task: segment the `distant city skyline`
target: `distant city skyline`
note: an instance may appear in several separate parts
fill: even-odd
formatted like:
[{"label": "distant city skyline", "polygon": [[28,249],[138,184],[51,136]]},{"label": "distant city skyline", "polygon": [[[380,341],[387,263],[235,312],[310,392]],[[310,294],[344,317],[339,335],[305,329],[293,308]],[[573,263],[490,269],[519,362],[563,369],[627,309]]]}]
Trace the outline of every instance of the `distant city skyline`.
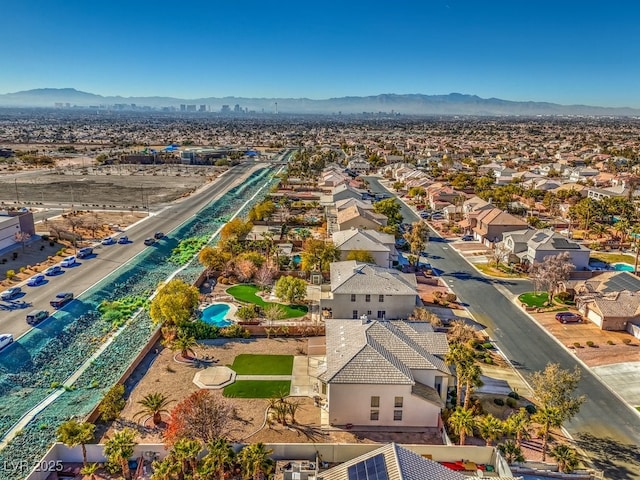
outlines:
[{"label": "distant city skyline", "polygon": [[389,2],[367,1],[281,2],[186,2],[105,0],[88,3],[75,0],[56,2],[25,0],[4,5],[0,94],[38,88],[73,88],[106,96],[167,96],[179,98],[223,97],[309,98],[316,99],[389,93],[438,95],[454,92],[508,100],[639,108],[640,49],[635,5],[630,2],[560,1],[540,0],[535,2],[448,0]]}]

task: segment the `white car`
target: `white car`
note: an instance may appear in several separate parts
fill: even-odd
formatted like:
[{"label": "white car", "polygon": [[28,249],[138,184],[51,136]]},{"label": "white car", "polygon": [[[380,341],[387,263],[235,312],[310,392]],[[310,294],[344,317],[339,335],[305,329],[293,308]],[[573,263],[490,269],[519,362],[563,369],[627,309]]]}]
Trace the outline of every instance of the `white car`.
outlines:
[{"label": "white car", "polygon": [[63,267],[71,267],[75,265],[76,263],[76,257],[74,256],[70,256],[63,259],[60,264]]},{"label": "white car", "polygon": [[0,351],[7,347],[8,346],[14,341],[13,336],[12,334],[0,334]]}]

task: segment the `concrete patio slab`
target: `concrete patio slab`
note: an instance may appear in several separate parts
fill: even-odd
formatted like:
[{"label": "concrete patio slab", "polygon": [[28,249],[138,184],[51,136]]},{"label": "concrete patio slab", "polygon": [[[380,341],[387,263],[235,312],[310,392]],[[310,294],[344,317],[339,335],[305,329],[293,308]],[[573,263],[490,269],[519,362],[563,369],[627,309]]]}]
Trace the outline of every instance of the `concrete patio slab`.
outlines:
[{"label": "concrete patio slab", "polygon": [[204,369],[198,372],[194,375],[193,382],[195,384],[200,388],[207,389],[221,389],[230,384],[234,383],[236,379],[236,372],[225,366],[215,366]]}]

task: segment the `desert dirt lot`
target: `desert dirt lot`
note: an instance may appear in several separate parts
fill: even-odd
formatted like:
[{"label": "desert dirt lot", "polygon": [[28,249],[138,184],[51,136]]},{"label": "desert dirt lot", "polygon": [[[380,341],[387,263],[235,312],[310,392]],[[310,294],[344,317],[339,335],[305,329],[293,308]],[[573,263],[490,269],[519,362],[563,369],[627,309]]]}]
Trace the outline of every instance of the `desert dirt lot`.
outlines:
[{"label": "desert dirt lot", "polygon": [[[297,425],[287,428],[277,425],[260,429],[263,424],[268,403],[268,399],[226,399],[236,407],[241,423],[233,435],[233,440],[249,442],[275,442],[292,443],[321,442],[372,443],[388,441],[407,443],[442,443],[434,433],[352,432],[338,429],[320,430],[320,408],[314,406],[313,399],[306,397],[295,397],[301,404],[296,416]],[[129,396],[120,420],[107,428],[103,425],[98,434],[104,435],[101,441],[115,430],[128,426],[135,428],[139,434],[139,441],[143,443],[162,442],[162,428],[142,426],[143,419],[135,417],[141,406],[136,403],[149,393],[160,392],[172,399],[171,410],[180,400],[199,389],[192,381],[198,369],[175,361],[173,351],[160,348],[157,354],[152,351],[131,376],[126,385]],[[252,338],[247,340],[229,339],[219,339],[207,341],[207,345],[202,345],[195,350],[198,356],[207,355],[218,360],[217,365],[232,364],[235,356],[241,353],[298,355],[306,350],[307,339],[277,338]],[[213,394],[222,397],[222,390],[211,390]]]},{"label": "desert dirt lot", "polygon": [[215,167],[172,165],[122,165],[120,166],[88,167],[59,167],[48,170],[32,170],[13,175],[0,175],[0,201],[11,206],[17,203],[29,205],[52,204],[73,205],[78,208],[87,207],[98,208],[103,207],[128,208],[161,205],[188,195],[206,183],[216,178],[224,169]]}]

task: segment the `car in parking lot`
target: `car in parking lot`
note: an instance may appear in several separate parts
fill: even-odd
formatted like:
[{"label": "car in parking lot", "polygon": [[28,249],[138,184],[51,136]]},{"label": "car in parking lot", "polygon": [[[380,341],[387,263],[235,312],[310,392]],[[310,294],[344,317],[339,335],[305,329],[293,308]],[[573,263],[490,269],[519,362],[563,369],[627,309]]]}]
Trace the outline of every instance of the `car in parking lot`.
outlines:
[{"label": "car in parking lot", "polygon": [[154,234],[154,238],[156,239],[160,239],[164,237],[164,233],[162,232],[157,232]]},{"label": "car in parking lot", "polygon": [[149,237],[144,240],[144,244],[147,246],[150,246],[154,244],[155,243],[155,239],[153,237]]},{"label": "car in parking lot", "polygon": [[69,292],[64,292],[56,295],[54,299],[50,301],[50,305],[55,308],[57,308],[57,309],[62,307],[66,304],[73,300],[74,296],[73,293]]},{"label": "car in parking lot", "polygon": [[111,237],[106,237],[101,241],[102,245],[111,245],[115,243],[114,239]]},{"label": "car in parking lot", "polygon": [[63,267],[71,267],[75,265],[76,263],[76,257],[74,256],[68,256],[61,261],[60,265]]},{"label": "car in parking lot", "polygon": [[45,276],[42,274],[38,274],[33,276],[27,281],[27,285],[30,286],[37,286],[45,282]]},{"label": "car in parking lot", "polygon": [[569,323],[581,323],[583,320],[581,315],[575,313],[569,312],[560,312],[555,315],[556,320],[564,324]]},{"label": "car in parking lot", "polygon": [[129,243],[129,241],[128,236],[121,236],[118,240],[118,244],[125,244]]},{"label": "car in parking lot", "polygon": [[463,241],[473,241],[474,239],[473,235],[465,235],[461,237],[462,242]]},{"label": "car in parking lot", "polygon": [[36,325],[44,320],[49,317],[49,312],[45,310],[34,310],[26,315],[26,320],[29,325]]},{"label": "car in parking lot", "polygon": [[12,287],[0,293],[0,299],[5,300],[10,300],[14,298],[19,295],[22,291],[20,287]]},{"label": "car in parking lot", "polygon": [[4,333],[0,335],[0,351],[12,344],[14,340],[12,334]]},{"label": "car in parking lot", "polygon": [[47,276],[54,276],[59,274],[62,273],[62,267],[58,265],[54,265],[54,266],[47,268],[43,273]]},{"label": "car in parking lot", "polygon": [[93,248],[91,247],[85,247],[78,250],[77,254],[77,258],[85,258],[93,254]]}]

